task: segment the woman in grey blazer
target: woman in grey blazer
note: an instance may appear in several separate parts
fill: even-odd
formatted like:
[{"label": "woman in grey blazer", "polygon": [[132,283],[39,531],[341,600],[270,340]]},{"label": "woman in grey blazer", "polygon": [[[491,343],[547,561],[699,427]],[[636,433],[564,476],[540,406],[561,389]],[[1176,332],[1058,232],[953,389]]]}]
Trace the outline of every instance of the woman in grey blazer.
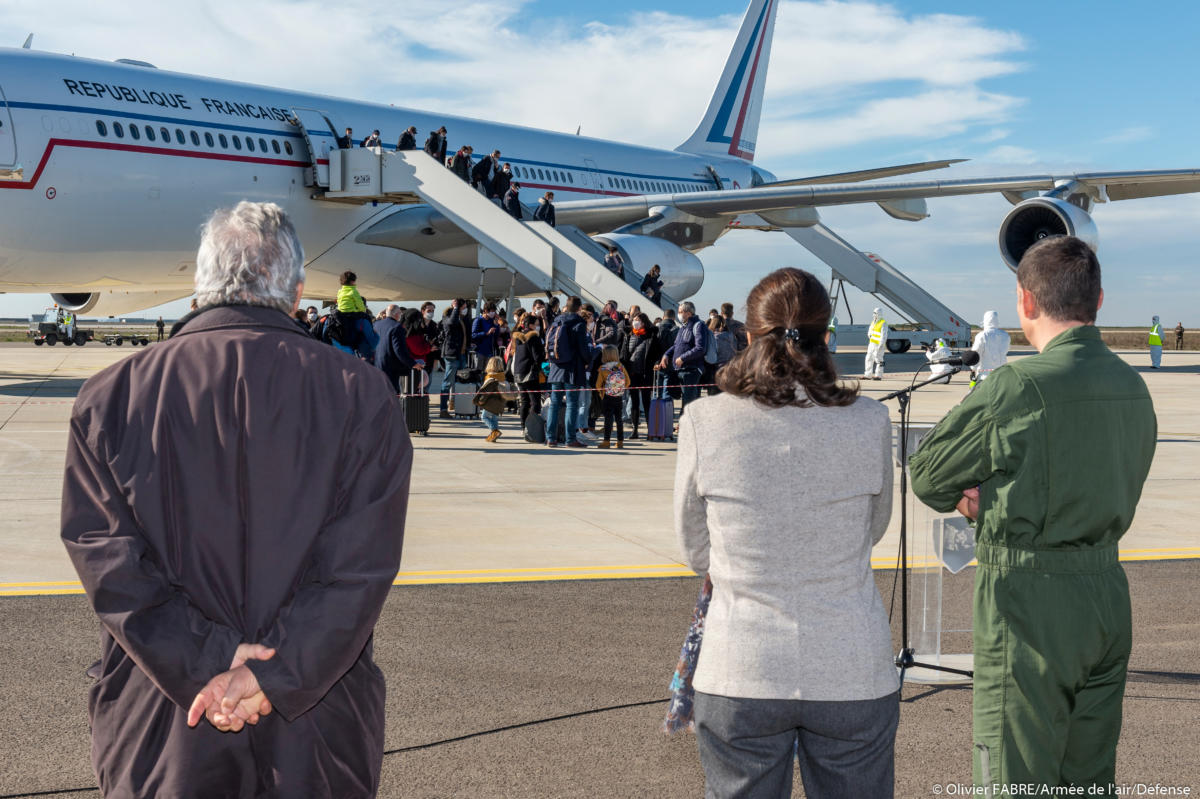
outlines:
[{"label": "woman in grey blazer", "polygon": [[829,297],[816,277],[799,269],[781,269],[765,277],[749,294],[746,327],[751,342],[717,375],[722,394],[690,404],[680,423],[674,503],[677,535],[688,566],[712,579],[713,592],[694,680],[696,731],[709,797],[785,797],[791,794],[793,751],[798,751],[803,783],[808,797],[893,796],[893,746],[898,717],[899,682],[893,662],[889,624],[870,568],[870,550],[887,529],[892,503],[891,427],[887,410],[878,402],[858,396],[858,387],[840,384],[824,339],[831,312]]}]

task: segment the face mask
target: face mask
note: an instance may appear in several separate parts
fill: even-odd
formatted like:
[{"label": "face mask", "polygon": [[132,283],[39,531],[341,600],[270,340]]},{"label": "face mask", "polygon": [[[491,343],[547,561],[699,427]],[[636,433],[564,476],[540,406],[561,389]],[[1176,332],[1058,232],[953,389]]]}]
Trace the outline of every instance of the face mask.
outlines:
[{"label": "face mask", "polygon": [[432,311],[427,311],[424,315],[424,317],[428,320],[432,320],[434,317],[434,312]]},{"label": "face mask", "polygon": [[316,313],[311,312],[307,314],[307,319],[311,322],[315,322],[318,318]]},{"label": "face mask", "polygon": [[463,308],[461,311],[461,316],[465,317],[469,316],[470,311],[469,308]]}]

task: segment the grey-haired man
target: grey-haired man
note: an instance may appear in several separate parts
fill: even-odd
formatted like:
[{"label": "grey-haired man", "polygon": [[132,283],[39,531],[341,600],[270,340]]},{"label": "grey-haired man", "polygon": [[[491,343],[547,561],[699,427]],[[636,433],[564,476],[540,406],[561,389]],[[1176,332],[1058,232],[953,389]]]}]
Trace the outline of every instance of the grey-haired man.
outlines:
[{"label": "grey-haired man", "polygon": [[215,213],[204,228],[194,277],[199,309],[185,318],[170,340],[119,362],[86,381],[72,411],[62,502],[62,538],[102,626],[100,677],[89,694],[93,768],[105,796],[372,796],[377,788],[383,748],[384,678],[372,660],[372,632],[399,565],[413,453],[400,406],[382,372],[314,340],[290,320],[304,289],[303,251],[291,223],[277,205],[245,202]]}]

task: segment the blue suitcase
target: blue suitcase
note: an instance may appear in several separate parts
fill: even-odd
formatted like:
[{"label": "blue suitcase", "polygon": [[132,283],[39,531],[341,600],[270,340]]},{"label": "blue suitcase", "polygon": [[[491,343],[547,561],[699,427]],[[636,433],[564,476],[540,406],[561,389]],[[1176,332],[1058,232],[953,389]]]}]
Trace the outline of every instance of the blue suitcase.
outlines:
[{"label": "blue suitcase", "polygon": [[647,435],[647,441],[673,441],[674,406],[673,401],[668,393],[667,385],[669,378],[665,372],[661,370],[655,373],[654,387],[647,415],[648,430]]}]

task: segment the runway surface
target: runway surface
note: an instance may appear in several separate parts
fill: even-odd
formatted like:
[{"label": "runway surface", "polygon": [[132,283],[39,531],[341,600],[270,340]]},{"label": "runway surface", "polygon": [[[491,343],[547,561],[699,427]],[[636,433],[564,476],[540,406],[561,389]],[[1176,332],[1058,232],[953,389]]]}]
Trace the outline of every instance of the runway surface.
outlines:
[{"label": "runway surface", "polygon": [[[692,735],[663,736],[659,731],[668,684],[690,616],[698,579],[673,579],[394,587],[376,632],[377,659],[388,680],[387,731],[381,797],[701,797],[703,778]],[[95,786],[89,767],[85,668],[98,654],[97,626],[82,596],[0,598],[5,623],[0,630],[0,751],[0,796]],[[1126,564],[1133,596],[1135,639],[1118,762],[1119,782],[1188,786],[1200,792],[1200,613],[1200,560]],[[970,782],[970,689],[965,687],[935,688],[906,687],[896,750],[898,797],[932,797],[934,784]],[[946,580],[947,627],[966,628],[973,569]],[[946,651],[970,651],[969,634],[947,635]],[[885,603],[890,594],[892,574],[876,572]],[[96,796],[96,791],[45,795]]]}]

